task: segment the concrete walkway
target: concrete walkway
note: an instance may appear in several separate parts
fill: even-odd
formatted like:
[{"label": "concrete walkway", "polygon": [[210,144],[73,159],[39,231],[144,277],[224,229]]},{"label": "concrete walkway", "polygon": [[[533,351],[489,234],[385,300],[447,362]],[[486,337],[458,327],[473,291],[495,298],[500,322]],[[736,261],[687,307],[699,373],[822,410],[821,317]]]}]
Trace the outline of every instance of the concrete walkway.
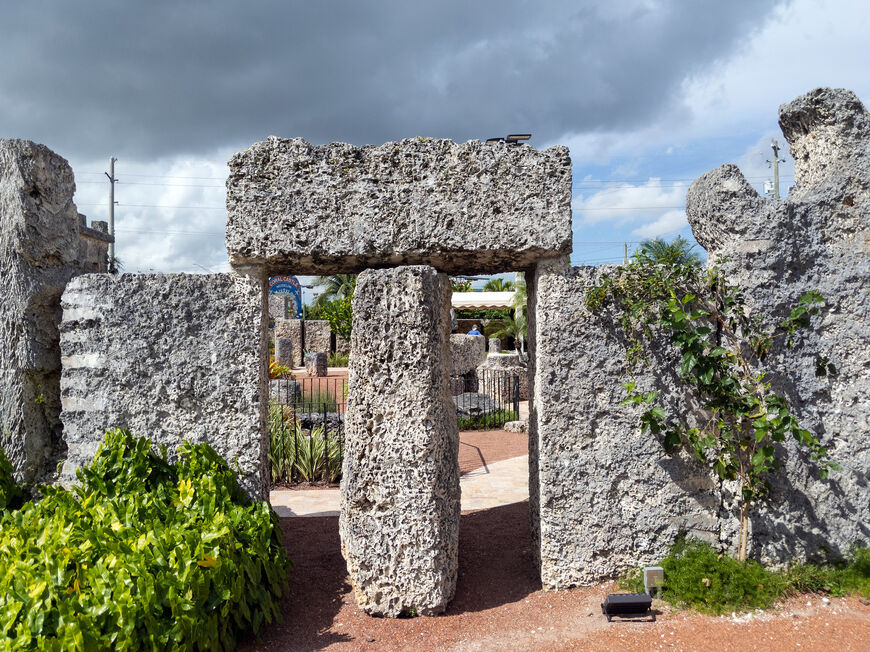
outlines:
[{"label": "concrete walkway", "polygon": [[[461,495],[461,510],[465,512],[491,508],[523,501],[528,499],[528,455],[493,463],[470,472],[460,478]],[[339,489],[307,489],[305,490],[275,490],[270,493],[270,503],[279,517],[339,516]]]}]

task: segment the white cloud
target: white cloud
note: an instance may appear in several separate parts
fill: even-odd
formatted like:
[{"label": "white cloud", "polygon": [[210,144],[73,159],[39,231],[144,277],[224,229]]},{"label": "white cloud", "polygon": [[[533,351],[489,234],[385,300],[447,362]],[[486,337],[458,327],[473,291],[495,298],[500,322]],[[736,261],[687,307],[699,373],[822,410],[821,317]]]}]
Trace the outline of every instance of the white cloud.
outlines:
[{"label": "white cloud", "polygon": [[572,201],[572,210],[582,224],[591,225],[607,221],[616,224],[624,224],[657,219],[671,211],[680,209],[684,206],[687,184],[683,182],[665,181],[653,178],[642,184],[614,183],[601,183],[600,188],[586,190],[588,194],[584,196],[583,191],[593,182],[587,181],[574,186],[581,191]]},{"label": "white cloud", "polygon": [[[126,160],[115,162],[115,177],[119,180],[115,189],[116,254],[123,264],[123,272],[185,272],[198,273],[227,271],[229,267],[225,247],[225,182],[230,151],[221,151],[207,157],[180,156],[148,163]],[[108,167],[108,161],[84,161],[73,164],[77,187],[75,198],[79,211],[91,220],[107,220],[108,181],[103,173]]]},{"label": "white cloud", "polygon": [[631,234],[642,238],[654,238],[678,233],[688,225],[686,214],[684,210],[672,210],[662,215],[654,221],[643,225],[633,230]]},{"label": "white cloud", "polygon": [[758,133],[770,132],[763,138],[778,137],[787,154],[787,148],[777,128],[778,106],[819,86],[841,87],[853,90],[865,103],[870,102],[870,77],[866,72],[870,54],[870,41],[865,34],[870,20],[870,3],[850,0],[795,0],[783,3],[753,32],[747,34],[742,45],[729,55],[684,78],[674,111],[633,130],[600,130],[581,133],[567,133],[558,141],[570,147],[574,161],[605,165],[614,159],[636,157],[646,153],[677,148],[693,141],[709,140],[714,143],[712,154],[723,141],[758,137]]},{"label": "white cloud", "polygon": [[795,0],[779,6],[734,56],[719,62],[685,82],[686,102],[695,116],[725,132],[745,129],[747,125],[776,122],[777,107],[818,86],[845,87],[866,98],[870,95],[870,79],[867,75],[867,63],[870,59],[870,41],[867,37],[867,26],[870,22],[870,3],[850,0]]}]

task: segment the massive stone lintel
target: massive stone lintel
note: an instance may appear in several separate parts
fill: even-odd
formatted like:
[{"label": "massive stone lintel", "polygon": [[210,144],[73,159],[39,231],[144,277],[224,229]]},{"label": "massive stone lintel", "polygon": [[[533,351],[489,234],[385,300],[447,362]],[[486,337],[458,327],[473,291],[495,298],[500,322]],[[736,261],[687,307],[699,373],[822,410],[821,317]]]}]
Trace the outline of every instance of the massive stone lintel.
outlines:
[{"label": "massive stone lintel", "polygon": [[[760,197],[735,166],[726,165],[703,176],[689,187],[686,212],[696,237],[714,260],[719,253],[728,257],[722,265],[730,280],[744,288],[752,305],[777,321],[785,317],[805,292],[817,289],[825,298],[825,308],[810,330],[801,331],[796,347],[789,352],[778,343],[767,359],[771,368],[788,372],[769,375],[773,390],[787,396],[802,421],[821,436],[832,457],[845,468],[827,481],[820,481],[805,453],[787,441],[787,476],[776,479],[767,509],[752,520],[753,555],[773,562],[816,556],[823,547],[844,554],[851,542],[868,539],[870,516],[866,473],[870,462],[870,302],[870,115],[852,91],[819,88],[780,107],[780,124],[795,161],[795,186],[783,202]],[[817,377],[817,360],[828,359],[838,370],[834,376]]]},{"label": "massive stone lintel", "polygon": [[[654,438],[639,431],[639,411],[619,405],[624,396],[625,350],[615,318],[590,315],[584,305],[585,293],[607,268],[572,268],[566,259],[540,264],[529,285],[530,345],[530,372],[533,376],[530,406],[530,502],[534,548],[544,588],[561,589],[614,577],[629,567],[660,560],[681,531],[718,544],[720,537],[718,485],[706,470],[685,457],[668,455]],[[663,398],[682,410],[693,404],[673,374],[638,376],[639,387],[663,389]],[[661,359],[655,369],[673,368],[674,360]]]},{"label": "massive stone lintel", "polygon": [[450,285],[447,277],[424,265],[384,270],[368,270],[359,276],[353,301],[354,323],[349,370],[349,395],[346,419],[346,444],[341,493],[340,531],[343,551],[358,605],[369,614],[395,617],[407,612],[426,615],[442,612],[454,595],[457,575],[460,504],[457,419],[448,389],[450,369]]},{"label": "massive stone lintel", "polygon": [[54,473],[57,458],[63,456],[60,416],[60,356],[58,326],[61,318],[60,297],[69,278],[83,271],[94,271],[94,265],[105,264],[105,251],[110,239],[107,234],[88,228],[84,216],[79,215],[73,200],[75,188],[73,173],[67,161],[44,146],[29,141],[0,139],[0,442],[20,477],[29,480]]},{"label": "massive stone lintel", "polygon": [[227,249],[233,266],[260,264],[272,270],[293,270],[294,274],[355,273],[368,268],[423,263],[449,273],[474,273],[524,269],[542,258],[571,252],[571,163],[566,147],[553,147],[541,152],[531,147],[473,141],[458,145],[448,140],[419,138],[375,146],[355,147],[341,142],[315,147],[302,140],[270,137],[231,158],[227,197]]},{"label": "massive stone lintel", "polygon": [[134,435],[145,436],[173,451],[183,440],[206,441],[238,471],[240,484],[251,497],[261,500],[267,496],[267,478],[265,426],[266,393],[266,292],[262,281],[233,275],[120,275],[94,274],[74,278],[63,294],[63,322],[61,328],[63,425],[69,453],[63,474],[70,479],[75,468],[93,458],[107,428],[129,427]]}]

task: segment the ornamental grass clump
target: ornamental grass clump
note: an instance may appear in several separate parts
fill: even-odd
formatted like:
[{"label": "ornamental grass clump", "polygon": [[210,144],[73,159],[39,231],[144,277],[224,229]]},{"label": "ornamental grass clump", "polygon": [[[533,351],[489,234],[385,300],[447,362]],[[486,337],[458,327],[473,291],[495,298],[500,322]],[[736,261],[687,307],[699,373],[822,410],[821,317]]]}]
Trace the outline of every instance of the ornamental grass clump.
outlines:
[{"label": "ornamental grass clump", "polygon": [[175,463],[168,462],[165,449],[155,455],[148,439],[133,437],[127,430],[109,431],[93,462],[77,472],[81,484],[70,491],[56,487],[40,487],[41,498],[12,511],[0,512],[0,637],[0,648],[66,650],[101,649],[218,649],[234,647],[237,633],[248,629],[256,633],[279,616],[278,605],[291,564],[283,548],[276,516],[267,503],[250,503],[240,489],[232,469],[208,444],[182,443]]}]

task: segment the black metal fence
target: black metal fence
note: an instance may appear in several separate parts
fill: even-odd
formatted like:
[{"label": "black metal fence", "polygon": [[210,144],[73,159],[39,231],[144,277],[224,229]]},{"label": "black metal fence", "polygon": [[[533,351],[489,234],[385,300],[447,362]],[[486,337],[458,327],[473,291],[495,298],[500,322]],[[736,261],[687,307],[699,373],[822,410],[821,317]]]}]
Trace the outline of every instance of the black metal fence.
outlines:
[{"label": "black metal fence", "polygon": [[488,370],[484,373],[476,376],[471,386],[466,388],[475,391],[467,391],[454,397],[458,420],[459,430],[486,430],[502,428],[506,422],[519,420],[520,380],[518,375],[494,370]]},{"label": "black metal fence", "polygon": [[[313,483],[334,484],[340,481],[344,447],[344,426],[347,398],[347,380],[343,378],[307,378],[270,380],[270,397],[268,413],[269,458],[272,484]],[[502,428],[506,422],[519,419],[520,386],[519,376],[504,372],[492,371],[475,379],[469,391],[453,397],[457,415],[459,430],[493,430]]]},{"label": "black metal fence", "polygon": [[334,484],[340,480],[344,446],[344,417],[346,408],[347,382],[344,378],[322,378],[280,379],[270,381],[270,398],[267,429],[269,437],[269,457],[272,484],[301,482]]}]

